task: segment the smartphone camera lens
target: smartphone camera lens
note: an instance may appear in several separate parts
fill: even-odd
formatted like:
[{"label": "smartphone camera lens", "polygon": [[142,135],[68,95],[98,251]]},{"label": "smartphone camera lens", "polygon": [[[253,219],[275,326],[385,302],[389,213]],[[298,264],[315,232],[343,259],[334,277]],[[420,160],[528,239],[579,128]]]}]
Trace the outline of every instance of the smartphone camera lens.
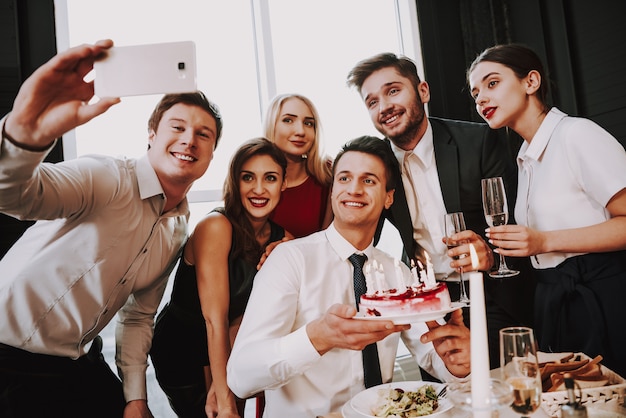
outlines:
[{"label": "smartphone camera lens", "polygon": [[184,70],[185,68],[185,63],[183,62],[179,62],[178,65],[178,69],[180,70]]}]

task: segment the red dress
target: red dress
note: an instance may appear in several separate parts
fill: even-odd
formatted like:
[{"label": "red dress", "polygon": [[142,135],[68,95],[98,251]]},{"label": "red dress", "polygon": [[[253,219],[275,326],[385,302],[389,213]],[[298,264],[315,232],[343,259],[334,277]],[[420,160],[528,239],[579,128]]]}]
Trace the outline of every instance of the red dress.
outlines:
[{"label": "red dress", "polygon": [[320,185],[311,175],[301,184],[294,187],[285,189],[281,194],[281,199],[270,219],[298,238],[321,230],[326,210],[329,194],[329,187]]}]

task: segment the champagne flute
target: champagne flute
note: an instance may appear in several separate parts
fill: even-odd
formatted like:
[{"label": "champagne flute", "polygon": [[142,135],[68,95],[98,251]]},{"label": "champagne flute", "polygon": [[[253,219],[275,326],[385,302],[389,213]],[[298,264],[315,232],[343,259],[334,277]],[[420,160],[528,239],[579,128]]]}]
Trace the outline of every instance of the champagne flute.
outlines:
[{"label": "champagne flute", "polygon": [[[496,177],[492,178],[482,179],[481,183],[482,187],[482,196],[484,213],[487,223],[490,227],[505,225],[508,221],[508,210],[506,192],[504,188],[502,177]],[[488,273],[491,278],[506,278],[518,275],[520,271],[509,269],[503,256],[500,252],[499,257],[499,266],[497,271]]]},{"label": "champagne flute", "polygon": [[536,347],[533,330],[527,327],[508,327],[500,330],[499,335],[502,379],[513,387],[514,398],[511,407],[515,412],[527,417],[539,408],[541,400],[542,385],[537,357]]},{"label": "champagne flute", "polygon": [[[450,239],[450,236],[456,233],[466,230],[463,212],[456,212],[454,213],[449,213],[444,215],[444,223],[445,235],[447,239],[447,245],[449,249],[459,246],[467,242],[464,240],[454,241]],[[459,271],[460,297],[458,302],[469,305],[470,301],[469,297],[467,296],[463,274],[463,270],[461,267]],[[466,256],[465,254],[460,256],[455,256],[454,259],[458,259]]]}]

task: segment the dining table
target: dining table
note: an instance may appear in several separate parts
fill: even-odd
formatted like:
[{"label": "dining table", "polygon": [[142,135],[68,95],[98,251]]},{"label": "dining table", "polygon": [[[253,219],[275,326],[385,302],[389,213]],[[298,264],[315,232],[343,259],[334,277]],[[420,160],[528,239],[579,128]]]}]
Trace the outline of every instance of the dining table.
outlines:
[{"label": "dining table", "polygon": [[[365,418],[365,416],[355,411],[348,402],[343,408],[341,412],[333,412],[322,417],[324,418]],[[457,407],[453,407],[447,411],[437,415],[436,418],[472,418],[472,412]],[[521,416],[508,407],[506,407],[499,410],[497,416],[500,418],[518,418]],[[550,418],[550,417],[541,406],[540,408],[528,417],[533,418]]]},{"label": "dining table", "polygon": [[[609,408],[605,408],[595,405],[587,408],[587,418],[613,418],[626,417],[626,407],[621,406],[617,407],[613,406]],[[319,418],[365,418],[365,416],[355,411],[350,407],[348,402],[342,409],[343,412],[333,412],[329,414],[318,417]],[[435,416],[437,418],[472,418],[471,412],[456,407]],[[504,408],[498,411],[498,418],[519,418],[522,416],[517,414],[510,408]],[[533,418],[551,418],[551,416],[541,407],[528,417]]]},{"label": "dining table", "polygon": [[[366,418],[366,416],[352,408],[350,400],[342,406],[341,411],[335,411],[316,418]],[[472,418],[472,412],[453,405],[453,407],[444,412],[435,414],[436,418]],[[498,415],[494,414],[494,418],[496,416],[500,418],[518,418],[522,415],[517,414],[509,407],[505,407],[498,410]],[[541,406],[532,414],[528,416],[531,418],[552,418]],[[500,367],[490,371],[490,376],[497,379],[501,377]]]},{"label": "dining table", "polygon": [[[609,402],[599,402],[586,404],[587,418],[613,418],[626,417],[626,402],[622,397],[621,400],[612,400]],[[342,407],[340,411],[335,411],[328,414],[317,417],[318,418],[365,418],[368,416],[354,410],[348,400]],[[459,407],[453,406],[452,408],[444,412],[434,414],[436,418],[472,418],[472,413]],[[509,406],[498,410],[498,414],[493,416],[500,418],[518,418],[522,415],[516,414]],[[531,418],[553,418],[542,406],[528,417]],[[495,369],[491,371],[491,377],[498,378],[500,374],[499,369]]]},{"label": "dining table", "polygon": [[[587,418],[615,418],[626,417],[626,401],[623,391],[621,397],[595,401],[588,400],[585,404],[587,414]],[[351,405],[351,399],[338,410],[315,418],[367,418],[369,416],[355,410]],[[451,409],[430,415],[436,418],[471,418],[473,413],[453,405]],[[554,408],[546,405],[542,402],[542,406],[529,416],[531,418],[551,418],[559,416],[554,413]],[[516,413],[509,407],[505,407],[498,410],[498,414],[492,415],[500,418],[518,418],[522,415]],[[562,358],[569,353],[540,353],[540,358],[542,362],[551,361]],[[501,372],[500,368],[496,368],[489,371],[490,378],[501,379]],[[393,381],[400,384],[403,379]],[[429,382],[417,382],[425,384]],[[624,379],[620,377],[622,383]],[[549,414],[551,410],[553,415]]]}]

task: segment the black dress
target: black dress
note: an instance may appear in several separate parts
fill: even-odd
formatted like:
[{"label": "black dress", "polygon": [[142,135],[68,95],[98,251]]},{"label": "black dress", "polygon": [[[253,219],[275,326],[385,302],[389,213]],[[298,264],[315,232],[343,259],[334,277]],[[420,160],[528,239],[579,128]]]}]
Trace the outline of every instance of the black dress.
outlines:
[{"label": "black dress", "polygon": [[[205,386],[204,367],[209,365],[207,335],[199,298],[195,266],[190,266],[181,258],[175,277],[170,301],[159,314],[156,322],[152,346],[150,354],[158,382],[168,397],[170,404],[179,417],[207,417],[204,411],[207,390]],[[256,264],[249,263],[240,257],[235,258],[231,252],[228,258],[230,299],[228,316],[230,321],[242,315],[249,299],[256,270]],[[284,237],[285,233],[282,227],[270,221],[271,232],[268,243],[280,240]],[[223,214],[223,208],[214,209]]]}]

